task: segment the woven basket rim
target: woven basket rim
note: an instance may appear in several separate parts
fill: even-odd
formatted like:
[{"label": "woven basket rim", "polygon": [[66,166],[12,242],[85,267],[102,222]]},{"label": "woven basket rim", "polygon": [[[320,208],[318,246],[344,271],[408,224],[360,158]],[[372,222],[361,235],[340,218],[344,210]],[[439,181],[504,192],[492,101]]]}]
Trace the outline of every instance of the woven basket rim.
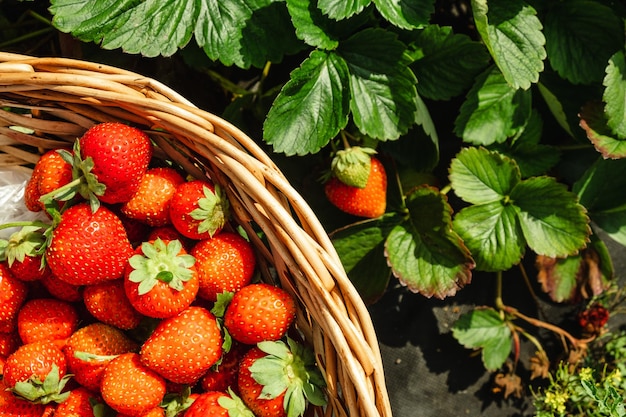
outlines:
[{"label": "woven basket rim", "polygon": [[[112,66],[68,58],[36,57],[0,52],[0,102],[1,106],[28,109],[39,117],[32,117],[0,110],[0,140],[8,144],[0,146],[0,166],[31,166],[43,151],[68,143],[93,124],[104,121],[117,120],[138,125],[147,131],[164,154],[178,163],[191,175],[202,178],[207,176],[225,186],[237,223],[250,233],[255,226],[262,229],[269,243],[265,245],[259,240],[254,242],[261,255],[276,272],[281,285],[297,296],[302,308],[298,314],[298,326],[314,349],[328,383],[329,404],[325,410],[316,410],[317,415],[392,416],[377,337],[367,308],[349,279],[327,233],[306,201],[293,187],[265,151],[238,127],[211,113],[200,109],[184,97],[157,80]],[[14,125],[28,126],[38,133],[31,135],[10,129]],[[25,152],[22,145],[33,147],[35,151]]]}]

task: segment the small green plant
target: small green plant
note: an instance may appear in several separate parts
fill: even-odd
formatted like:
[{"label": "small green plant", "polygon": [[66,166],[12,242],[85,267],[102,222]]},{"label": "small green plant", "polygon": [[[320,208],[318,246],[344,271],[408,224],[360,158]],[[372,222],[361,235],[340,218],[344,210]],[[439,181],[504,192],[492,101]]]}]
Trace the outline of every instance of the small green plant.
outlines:
[{"label": "small green plant", "polygon": [[597,341],[603,345],[603,356],[588,357],[576,364],[560,363],[554,374],[550,376],[548,385],[533,393],[537,417],[571,416],[600,417],[621,417],[626,415],[625,403],[626,399],[626,380],[622,372],[623,364],[621,360],[626,353],[624,349],[624,332],[616,335],[606,335],[609,341]]}]

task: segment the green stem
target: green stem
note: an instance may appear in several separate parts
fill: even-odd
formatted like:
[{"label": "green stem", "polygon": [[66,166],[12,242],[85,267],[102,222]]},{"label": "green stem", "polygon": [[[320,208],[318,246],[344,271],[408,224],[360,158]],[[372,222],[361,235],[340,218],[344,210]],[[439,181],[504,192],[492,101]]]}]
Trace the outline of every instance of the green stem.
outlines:
[{"label": "green stem", "polygon": [[12,45],[21,43],[30,39],[36,38],[42,35],[44,35],[54,31],[54,28],[50,27],[31,32],[14,38],[1,43],[0,44],[0,48],[4,48]]},{"label": "green stem", "polygon": [[440,193],[444,195],[446,195],[452,188],[451,189],[451,184],[447,184],[447,185],[440,189]]},{"label": "green stem", "polygon": [[516,331],[517,331],[525,337],[536,347],[539,352],[541,352],[545,353],[545,351],[543,347],[539,341],[536,337],[530,334],[522,328],[518,326],[515,326]]},{"label": "green stem", "polygon": [[495,301],[494,303],[496,308],[501,311],[506,310],[506,307],[503,301],[502,294],[502,271],[498,271],[497,273],[496,280],[496,294]]},{"label": "green stem", "polygon": [[56,196],[60,195],[73,188],[77,188],[79,184],[83,181],[83,177],[80,177],[44,195],[40,197],[40,201],[45,203],[46,201],[53,200]]},{"label": "green stem", "polygon": [[2,224],[0,226],[0,230],[8,228],[16,227],[35,226],[36,226],[43,229],[50,227],[50,225],[44,222],[40,221],[21,221],[17,222],[14,222]]}]

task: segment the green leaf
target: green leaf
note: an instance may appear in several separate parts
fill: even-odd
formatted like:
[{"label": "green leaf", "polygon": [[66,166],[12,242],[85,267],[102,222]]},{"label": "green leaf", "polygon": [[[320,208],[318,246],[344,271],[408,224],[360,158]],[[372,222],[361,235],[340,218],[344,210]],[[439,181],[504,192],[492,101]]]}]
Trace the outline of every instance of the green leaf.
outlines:
[{"label": "green leaf", "polygon": [[434,12],[434,0],[372,0],[383,17],[392,24],[400,28],[409,30],[422,27],[428,24],[432,13]]},{"label": "green leaf", "polygon": [[603,82],[605,88],[603,99],[606,104],[605,109],[608,118],[607,124],[618,137],[622,139],[626,139],[626,58],[623,51],[619,51],[610,58],[609,63],[606,69],[606,75]]},{"label": "green leaf", "polygon": [[332,242],[350,279],[366,303],[374,303],[386,290],[391,273],[384,254],[384,243],[392,228],[401,222],[400,216],[393,214],[388,214],[376,219],[356,223],[335,231],[331,235]]},{"label": "green leaf", "polygon": [[354,35],[340,45],[338,51],[345,60],[349,68],[351,97],[350,107],[354,122],[362,133],[370,137],[381,140],[392,140],[407,132],[415,121],[417,93],[415,76],[407,65],[405,54],[406,46],[398,40],[395,34],[382,29],[366,29]]},{"label": "green leaf", "polygon": [[318,0],[317,5],[323,13],[333,19],[338,20],[345,19],[359,13],[367,6],[371,3],[371,0]]},{"label": "green leaf", "polygon": [[460,236],[470,251],[476,263],[476,269],[483,271],[504,271],[519,263],[526,249],[526,243],[517,220],[516,208],[510,204],[504,204],[500,201],[492,202],[463,208],[454,218],[454,229]]},{"label": "green leaf", "polygon": [[471,281],[471,270],[474,266],[474,262],[461,240],[451,228],[451,209],[444,197],[434,188],[424,186],[417,188],[407,196],[407,208],[411,216],[407,221],[394,227],[390,233],[385,244],[386,254],[395,276],[413,292],[418,292],[427,297],[433,296],[440,298],[453,295]]},{"label": "green leaf", "polygon": [[461,107],[459,115],[455,121],[454,132],[466,142],[478,145],[490,145],[494,143],[501,143],[513,136],[524,127],[531,113],[531,92],[527,90],[515,89],[508,84],[500,71],[495,67],[491,67],[477,78],[475,83]]},{"label": "green leaf", "polygon": [[602,81],[606,64],[610,57],[624,46],[624,31],[622,19],[608,6],[592,0],[569,0],[564,2],[553,2],[544,19],[545,28],[546,46],[550,64],[562,77],[575,84],[589,84]]},{"label": "green leaf", "polygon": [[482,44],[471,40],[468,35],[452,33],[452,27],[442,27],[432,24],[418,33],[411,47],[417,50],[412,54],[420,56],[410,65],[418,80],[417,89],[419,94],[427,98],[435,100],[446,100],[459,95],[471,87],[476,76],[484,70],[490,59],[489,53]]},{"label": "green leaf", "polygon": [[533,8],[522,0],[472,0],[472,8],[477,30],[507,82],[515,89],[519,88],[528,89],[532,83],[536,83],[544,66],[543,61],[546,57],[546,52],[544,48],[545,40],[542,30],[542,25]]},{"label": "green leaf", "polygon": [[538,254],[553,257],[563,257],[575,254],[586,246],[590,234],[589,219],[583,206],[579,204],[575,195],[567,190],[566,186],[549,177],[533,177],[519,183],[513,190],[510,197],[519,210],[519,217],[520,225],[529,247]]},{"label": "green leaf", "polygon": [[464,346],[471,349],[482,349],[482,360],[486,369],[492,371],[501,367],[511,352],[512,344],[511,332],[506,323],[495,310],[488,308],[483,309],[476,309],[461,316],[453,326],[452,331],[453,336]]},{"label": "green leaf", "polygon": [[293,23],[295,27],[297,36],[309,45],[323,49],[331,50],[336,48],[338,44],[338,40],[331,36],[329,32],[329,28],[330,24],[327,17],[323,16],[321,10],[317,8],[315,2],[304,0],[287,0],[287,7]]},{"label": "green leaf", "polygon": [[343,59],[334,53],[316,50],[292,73],[290,79],[281,90],[269,111],[263,127],[265,140],[273,146],[275,152],[284,153],[288,156],[296,154],[301,155],[317,152],[338,134],[339,130],[347,126],[350,96],[348,92],[349,78],[347,65]]},{"label": "green leaf", "polygon": [[456,195],[468,203],[477,204],[487,203],[501,200],[508,196],[520,180],[520,172],[514,161],[495,152],[491,152],[483,148],[470,147],[460,151],[450,164],[450,181]]},{"label": "green leaf", "polygon": [[573,191],[578,195],[581,204],[589,210],[589,215],[596,225],[606,232],[613,239],[626,246],[626,195],[623,191],[626,187],[626,159],[611,160],[602,158],[599,159],[589,168],[573,186]]},{"label": "green leaf", "polygon": [[586,104],[580,111],[580,125],[585,132],[588,138],[593,144],[597,151],[601,153],[603,157],[615,159],[626,158],[626,140],[621,140],[615,136],[609,127],[606,113],[604,111],[604,107],[601,102],[594,101]]},{"label": "green leaf", "polygon": [[208,0],[199,2],[191,0],[148,0],[144,1],[130,0],[116,0],[108,2],[95,2],[87,0],[52,0],[50,9],[55,27],[64,32],[70,32],[79,39],[99,43],[103,49],[121,48],[128,53],[139,53],[148,57],[172,55],[187,44],[194,35],[198,44],[212,60],[218,60],[228,66],[235,64],[240,67],[263,66],[268,60],[279,61],[285,53],[294,52],[301,47],[291,26],[283,24],[290,21],[284,3],[272,0]]},{"label": "green leaf", "polygon": [[520,170],[522,178],[545,174],[547,171],[558,163],[560,159],[560,151],[556,147],[539,143],[542,135],[543,123],[539,112],[534,110],[527,124],[516,139],[510,144],[495,145],[492,149],[515,160]]}]

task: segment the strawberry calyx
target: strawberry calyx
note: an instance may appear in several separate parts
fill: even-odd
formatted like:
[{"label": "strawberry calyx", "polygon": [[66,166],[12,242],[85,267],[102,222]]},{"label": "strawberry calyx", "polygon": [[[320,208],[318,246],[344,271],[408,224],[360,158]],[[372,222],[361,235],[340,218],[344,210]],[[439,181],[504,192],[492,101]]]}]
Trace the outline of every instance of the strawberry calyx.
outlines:
[{"label": "strawberry calyx", "polygon": [[[44,235],[41,231],[43,225],[27,224],[10,236],[8,240],[4,239],[0,240],[0,261],[6,261],[10,267],[15,261],[24,262],[25,256],[35,257],[41,255],[45,246],[46,239]],[[45,226],[48,227],[47,223]]]},{"label": "strawberry calyx", "polygon": [[264,341],[257,344],[258,348],[267,354],[263,357],[258,359],[251,365],[249,369],[254,380],[263,386],[259,398],[268,399],[274,399],[285,392],[283,405],[288,417],[302,416],[306,408],[306,402],[319,406],[326,405],[326,399],[322,389],[326,385],[324,379],[316,364],[313,352],[303,345],[288,337],[286,343],[282,341]]},{"label": "strawberry calyx", "polygon": [[377,153],[374,149],[370,148],[355,146],[337,151],[331,162],[331,169],[332,173],[338,180],[347,185],[363,189],[366,185],[370,174],[371,166],[371,156]]},{"label": "strawberry calyx", "polygon": [[99,197],[105,194],[106,187],[103,183],[99,182],[96,176],[91,172],[95,166],[93,160],[90,156],[82,160],[79,141],[75,141],[72,153],[65,150],[57,150],[65,162],[72,166],[72,174],[73,180],[53,191],[40,197],[40,201],[44,203],[47,208],[51,206],[52,202],[59,201],[69,201],[75,198],[77,194],[89,202],[92,212],[96,212],[100,205]]},{"label": "strawberry calyx", "polygon": [[50,371],[43,382],[37,376],[33,376],[26,381],[21,381],[16,383],[12,390],[16,395],[34,403],[43,404],[47,404],[53,402],[60,403],[66,400],[70,393],[68,392],[62,392],[67,382],[72,376],[68,374],[61,378],[58,366],[53,364]]},{"label": "strawberry calyx", "polygon": [[160,281],[166,283],[170,287],[180,292],[184,287],[184,283],[190,280],[193,276],[193,272],[190,268],[195,264],[195,257],[185,253],[181,254],[182,244],[179,240],[173,240],[166,242],[158,238],[153,243],[149,242],[142,243],[141,248],[143,255],[139,254],[135,254],[129,259],[129,263],[133,270],[129,275],[129,281],[139,284],[138,289],[139,295],[147,294]]},{"label": "strawberry calyx", "polygon": [[165,417],[174,417],[178,416],[183,415],[185,410],[186,410],[193,404],[194,400],[191,394],[191,389],[188,385],[184,385],[181,392],[171,393],[167,393],[164,397],[160,405],[164,409]]},{"label": "strawberry calyx", "polygon": [[228,396],[223,396],[218,399],[218,404],[224,409],[228,410],[229,416],[246,417],[254,417],[254,413],[248,408],[240,397],[236,395],[234,391],[230,388],[227,389]]},{"label": "strawberry calyx", "polygon": [[192,218],[200,222],[198,226],[198,232],[201,233],[209,232],[209,236],[213,236],[217,231],[221,230],[228,220],[229,214],[229,201],[223,194],[222,189],[218,184],[214,184],[214,191],[204,185],[203,192],[204,196],[198,200],[198,207],[189,213]]},{"label": "strawberry calyx", "polygon": [[[232,347],[233,342],[232,337],[224,325],[224,316],[227,308],[234,296],[234,292],[227,291],[217,294],[217,299],[210,311],[216,318],[217,323],[223,338],[222,348],[224,354],[228,353]],[[214,366],[217,367],[222,363],[223,355]]]}]

